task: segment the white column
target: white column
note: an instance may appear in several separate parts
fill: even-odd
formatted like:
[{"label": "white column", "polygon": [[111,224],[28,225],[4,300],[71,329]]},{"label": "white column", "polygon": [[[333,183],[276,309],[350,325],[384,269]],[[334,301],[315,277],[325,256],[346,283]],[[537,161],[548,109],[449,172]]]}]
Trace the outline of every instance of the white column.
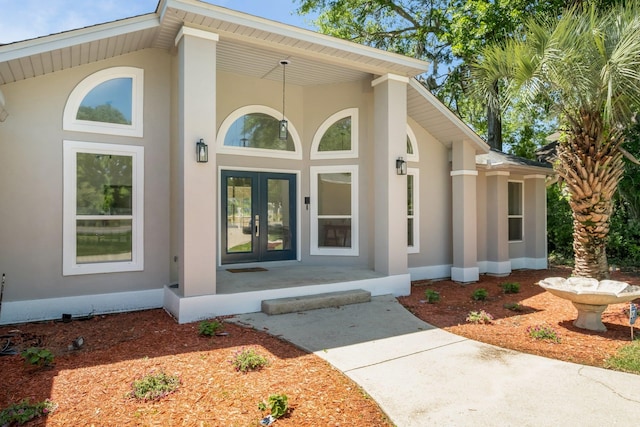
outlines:
[{"label": "white column", "polygon": [[476,187],[477,173],[475,161],[475,151],[471,144],[465,141],[455,141],[452,145],[452,211],[453,241],[453,265],[451,271],[452,280],[460,282],[472,282],[479,280],[479,272],[477,256],[477,212]]},{"label": "white column", "polygon": [[[216,47],[218,39],[217,34],[187,27],[183,27],[176,38],[179,62],[178,101],[178,173],[179,185],[178,206],[179,287],[182,295],[186,297],[216,293],[216,202],[217,194],[215,141],[216,137]],[[205,163],[196,163],[196,142],[201,139],[209,146],[209,161]]]},{"label": "white column", "polygon": [[508,178],[510,174],[508,171],[490,171],[486,173],[487,181],[487,229],[486,234],[487,256],[487,273],[497,275],[508,275],[511,271],[511,264],[509,255],[508,218]]},{"label": "white column", "polygon": [[395,75],[387,74],[373,81],[374,95],[374,171],[373,175],[375,192],[374,208],[375,224],[375,248],[374,267],[376,271],[387,275],[406,274],[408,270],[407,241],[407,175],[396,175],[396,159],[402,156],[406,162],[407,92],[408,78]]}]

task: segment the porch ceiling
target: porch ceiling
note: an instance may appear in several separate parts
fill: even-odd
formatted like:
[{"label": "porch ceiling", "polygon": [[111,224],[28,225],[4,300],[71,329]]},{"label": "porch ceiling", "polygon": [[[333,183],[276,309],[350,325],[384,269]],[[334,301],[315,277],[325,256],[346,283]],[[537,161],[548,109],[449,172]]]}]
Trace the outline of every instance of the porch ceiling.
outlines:
[{"label": "porch ceiling", "polygon": [[185,25],[217,33],[220,37],[217,54],[219,70],[243,74],[253,77],[280,80],[282,76],[279,61],[287,58],[292,62],[287,68],[287,82],[301,86],[353,81],[375,75],[390,73],[411,77],[426,71],[429,65],[425,62],[390,53],[287,25],[193,0],[161,0],[156,13],[149,14],[15,43],[0,46],[0,85],[18,81],[150,48],[174,51],[175,38],[180,28]]}]

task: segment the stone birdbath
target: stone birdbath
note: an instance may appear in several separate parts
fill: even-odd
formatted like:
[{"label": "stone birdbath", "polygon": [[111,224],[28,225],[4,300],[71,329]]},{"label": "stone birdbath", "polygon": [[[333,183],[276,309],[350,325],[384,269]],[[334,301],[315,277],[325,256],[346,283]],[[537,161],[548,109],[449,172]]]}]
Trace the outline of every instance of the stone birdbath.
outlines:
[{"label": "stone birdbath", "polygon": [[567,279],[559,277],[552,277],[541,280],[538,284],[547,291],[556,296],[570,300],[578,311],[578,318],[572,323],[579,328],[602,332],[607,330],[601,319],[602,314],[609,304],[614,304],[628,302],[640,297],[640,286],[632,286],[625,282],[606,280],[599,281],[589,278],[571,277]]}]

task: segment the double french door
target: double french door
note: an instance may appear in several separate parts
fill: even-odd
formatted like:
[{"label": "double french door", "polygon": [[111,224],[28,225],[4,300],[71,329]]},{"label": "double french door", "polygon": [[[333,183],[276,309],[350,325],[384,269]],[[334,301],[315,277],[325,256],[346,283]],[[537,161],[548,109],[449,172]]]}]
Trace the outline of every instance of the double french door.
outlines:
[{"label": "double french door", "polygon": [[221,260],[223,264],[285,260],[296,259],[296,174],[223,170],[221,174],[222,219],[222,249]]}]

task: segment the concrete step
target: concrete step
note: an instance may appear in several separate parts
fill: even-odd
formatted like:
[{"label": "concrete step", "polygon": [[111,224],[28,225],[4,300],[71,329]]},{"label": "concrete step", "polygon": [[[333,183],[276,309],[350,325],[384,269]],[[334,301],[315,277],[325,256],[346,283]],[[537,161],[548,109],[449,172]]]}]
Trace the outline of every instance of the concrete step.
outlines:
[{"label": "concrete step", "polygon": [[311,310],[332,307],[336,307],[351,304],[362,303],[371,301],[371,293],[361,289],[341,291],[311,295],[264,300],[261,303],[262,312],[269,315],[281,314]]}]

